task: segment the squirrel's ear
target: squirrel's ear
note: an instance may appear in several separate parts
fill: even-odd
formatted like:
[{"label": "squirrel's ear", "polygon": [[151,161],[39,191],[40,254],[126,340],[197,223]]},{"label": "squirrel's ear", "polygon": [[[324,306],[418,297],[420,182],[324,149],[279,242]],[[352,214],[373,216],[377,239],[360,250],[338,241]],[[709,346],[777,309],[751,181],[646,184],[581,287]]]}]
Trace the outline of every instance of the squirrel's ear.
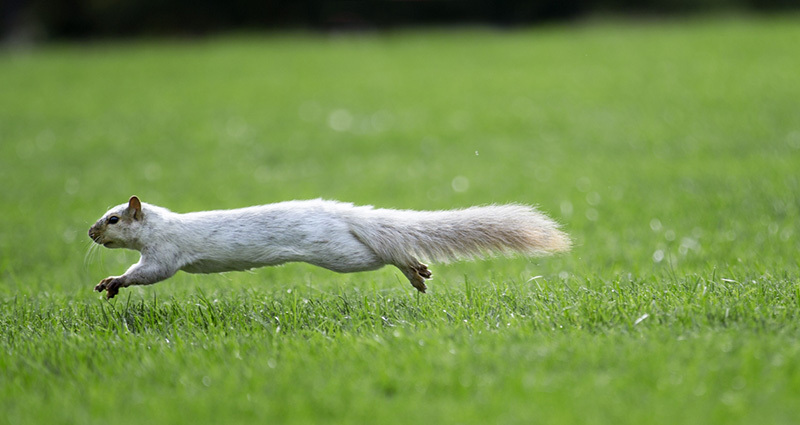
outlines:
[{"label": "squirrel's ear", "polygon": [[128,209],[131,214],[135,220],[140,220],[142,217],[142,208],[141,203],[138,197],[134,195],[129,200]]}]

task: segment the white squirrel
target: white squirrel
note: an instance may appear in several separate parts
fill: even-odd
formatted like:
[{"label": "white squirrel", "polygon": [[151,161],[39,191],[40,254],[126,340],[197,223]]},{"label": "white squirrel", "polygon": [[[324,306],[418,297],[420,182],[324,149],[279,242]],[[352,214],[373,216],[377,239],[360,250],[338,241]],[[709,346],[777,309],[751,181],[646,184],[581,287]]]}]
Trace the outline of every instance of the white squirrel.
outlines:
[{"label": "white squirrel", "polygon": [[191,273],[209,273],[244,270],[290,262],[305,262],[341,273],[374,270],[390,264],[400,269],[416,289],[424,293],[426,289],[425,280],[432,276],[426,265],[418,260],[443,261],[481,257],[489,255],[520,253],[534,256],[569,250],[571,241],[556,223],[532,207],[515,204],[474,207],[459,210],[423,211],[383,209],[325,200],[290,201],[238,209],[197,212],[182,214],[142,202],[134,195],[128,202],[112,208],[90,228],[88,234],[94,242],[109,248],[125,248],[139,251],[142,257],[122,275],[105,278],[94,289],[99,292],[107,291],[107,298],[113,298],[122,287],[151,284],[167,279],[180,270]]}]

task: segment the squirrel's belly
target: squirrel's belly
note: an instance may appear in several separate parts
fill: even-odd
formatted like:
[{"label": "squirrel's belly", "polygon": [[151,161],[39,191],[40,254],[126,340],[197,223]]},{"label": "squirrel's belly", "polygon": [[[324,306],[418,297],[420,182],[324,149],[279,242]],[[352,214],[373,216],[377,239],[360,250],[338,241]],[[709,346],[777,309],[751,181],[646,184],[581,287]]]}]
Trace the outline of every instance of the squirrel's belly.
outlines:
[{"label": "squirrel's belly", "polygon": [[243,271],[270,265],[276,265],[280,263],[271,263],[269,264],[245,261],[226,261],[204,260],[198,260],[182,267],[181,270],[190,273],[216,273],[232,271]]}]

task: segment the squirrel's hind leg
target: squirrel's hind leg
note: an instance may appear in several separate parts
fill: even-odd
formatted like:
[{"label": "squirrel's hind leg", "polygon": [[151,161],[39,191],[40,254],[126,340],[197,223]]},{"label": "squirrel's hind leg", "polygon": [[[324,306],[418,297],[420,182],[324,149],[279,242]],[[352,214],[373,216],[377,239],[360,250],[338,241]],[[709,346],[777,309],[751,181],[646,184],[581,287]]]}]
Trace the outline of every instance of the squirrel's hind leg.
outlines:
[{"label": "squirrel's hind leg", "polygon": [[426,265],[417,261],[415,263],[402,266],[397,266],[409,280],[412,285],[420,292],[425,293],[427,288],[424,280],[432,278],[432,274]]}]

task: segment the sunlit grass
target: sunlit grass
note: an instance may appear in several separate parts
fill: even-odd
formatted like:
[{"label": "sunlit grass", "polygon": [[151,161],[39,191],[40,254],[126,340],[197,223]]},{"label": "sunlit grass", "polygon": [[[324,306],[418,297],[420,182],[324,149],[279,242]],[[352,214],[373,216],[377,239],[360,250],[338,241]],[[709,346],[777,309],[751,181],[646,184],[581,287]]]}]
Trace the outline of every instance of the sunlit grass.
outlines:
[{"label": "sunlit grass", "polygon": [[[0,409],[9,423],[275,422],[280,423],[793,423],[798,415],[800,278],[800,117],[796,17],[761,20],[695,21],[653,25],[604,23],[506,32],[475,30],[325,36],[305,35],[226,37],[211,40],[63,45],[0,54],[0,281]],[[506,258],[431,266],[435,276],[426,295],[417,294],[394,268],[345,276],[298,263],[244,273],[202,276],[182,274],[154,286],[125,289],[110,303],[90,290],[102,277],[120,273],[137,259],[135,252],[89,251],[88,226],[109,207],[135,193],[144,200],[179,211],[236,207],[289,199],[323,197],[385,207],[435,209],[504,202],[532,203],[561,222],[576,244],[570,254],[540,259]]]}]

